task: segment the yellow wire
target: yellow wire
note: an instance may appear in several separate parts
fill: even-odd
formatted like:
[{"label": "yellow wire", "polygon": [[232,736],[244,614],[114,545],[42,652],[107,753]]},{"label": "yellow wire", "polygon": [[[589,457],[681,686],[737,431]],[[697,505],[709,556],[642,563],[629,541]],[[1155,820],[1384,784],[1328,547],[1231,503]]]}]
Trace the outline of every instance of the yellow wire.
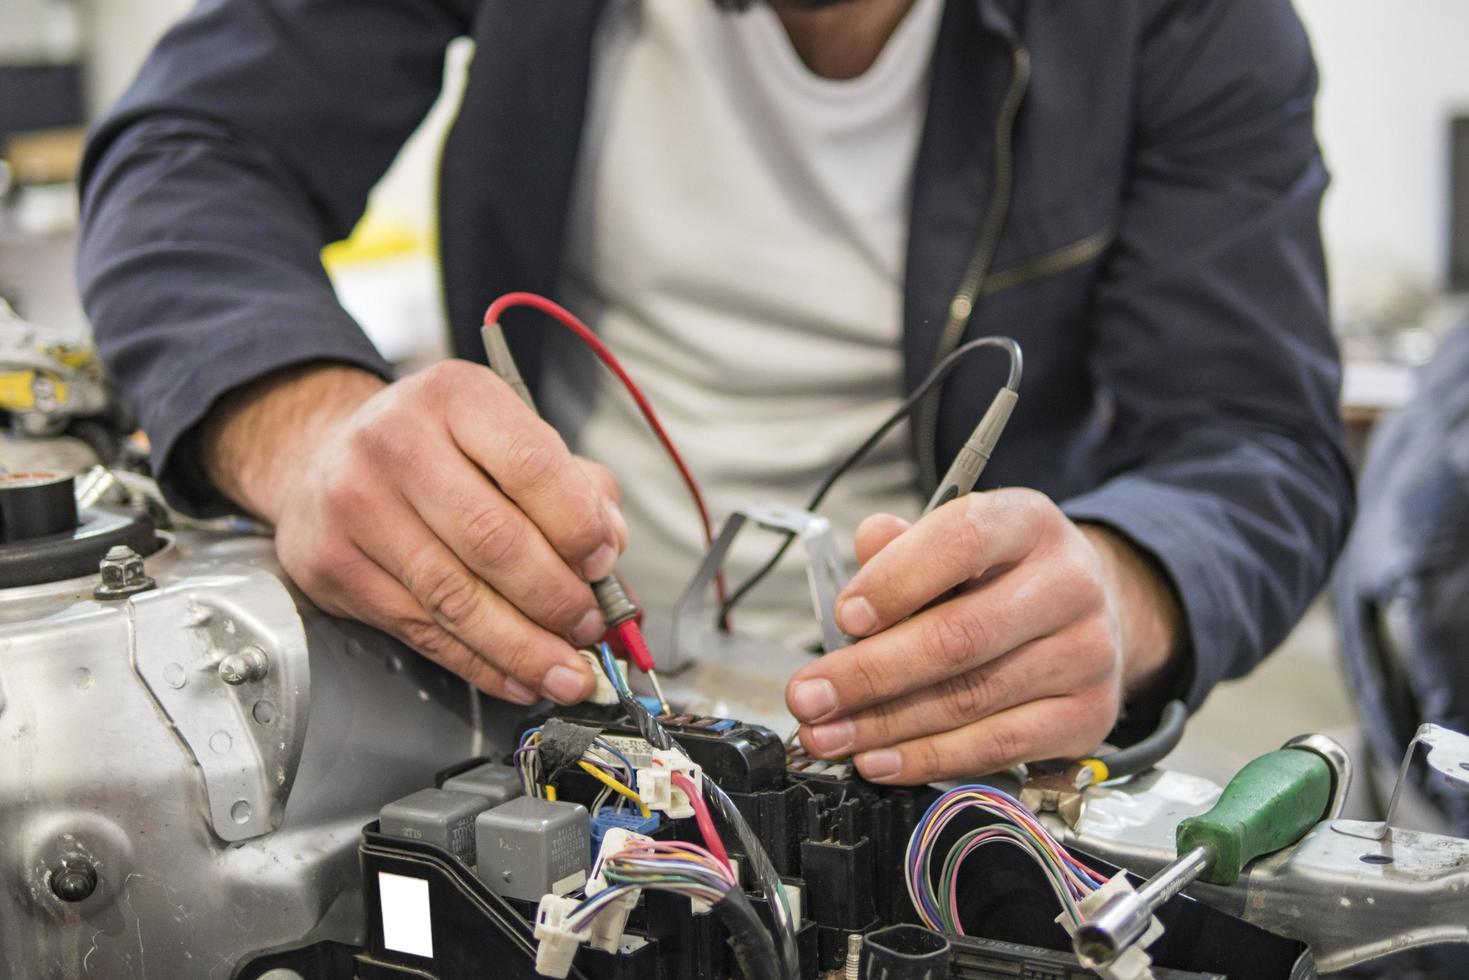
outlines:
[{"label": "yellow wire", "polygon": [[630,799],[638,805],[643,817],[649,817],[651,813],[638,794],[628,787],[618,782],[597,767],[585,761],[578,761],[579,767],[617,793]]},{"label": "yellow wire", "polygon": [[557,801],[557,792],[555,786],[549,783],[544,787],[545,794],[545,798],[550,801]]}]

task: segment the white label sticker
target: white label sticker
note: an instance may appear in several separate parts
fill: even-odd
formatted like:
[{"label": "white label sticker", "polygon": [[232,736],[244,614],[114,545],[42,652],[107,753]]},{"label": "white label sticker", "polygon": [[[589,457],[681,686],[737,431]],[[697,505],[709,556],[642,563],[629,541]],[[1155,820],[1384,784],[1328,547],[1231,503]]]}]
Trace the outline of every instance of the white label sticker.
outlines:
[{"label": "white label sticker", "polygon": [[651,759],[652,747],[646,740],[635,737],[604,733],[599,737],[611,745],[626,756],[633,768],[643,768],[649,765]]},{"label": "white label sticker", "polygon": [[387,949],[429,958],[433,958],[432,923],[428,880],[383,872],[378,873],[384,944]]}]

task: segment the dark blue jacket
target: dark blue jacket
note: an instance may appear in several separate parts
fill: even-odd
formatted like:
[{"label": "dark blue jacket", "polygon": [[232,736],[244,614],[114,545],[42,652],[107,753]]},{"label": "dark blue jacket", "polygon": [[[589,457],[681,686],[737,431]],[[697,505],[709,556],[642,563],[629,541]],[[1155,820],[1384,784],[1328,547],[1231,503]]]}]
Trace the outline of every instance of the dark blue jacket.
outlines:
[{"label": "dark blue jacket", "polygon": [[[1368,743],[1377,761],[1393,774],[1419,724],[1430,722],[1469,733],[1469,327],[1468,323],[1447,337],[1419,380],[1419,388],[1410,403],[1376,430],[1361,482],[1362,513],[1348,543],[1336,581],[1335,598],[1344,655]],[[1409,775],[1460,835],[1469,835],[1469,794],[1420,765]]]},{"label": "dark blue jacket", "polygon": [[[1337,415],[1339,368],[1329,322],[1317,207],[1327,180],[1312,130],[1316,72],[1305,33],[1287,0],[1027,0],[948,0],[934,58],[932,90],[916,168],[906,269],[904,350],[910,386],[964,336],[1005,332],[1024,345],[1027,365],[1022,403],[987,474],[987,483],[1039,487],[1076,518],[1110,524],[1159,559],[1187,608],[1192,657],[1175,682],[1196,705],[1219,679],[1244,673],[1285,635],[1322,584],[1351,517],[1351,486]],[[94,133],[85,161],[81,284],[104,358],[145,421],[161,483],[176,501],[200,511],[223,506],[199,475],[193,441],[198,421],[219,396],[269,370],[324,359],[386,372],[387,366],[335,300],[317,253],[352,230],[372,187],[439,91],[445,45],[466,33],[478,44],[459,118],[444,148],[440,188],[442,274],[456,353],[480,359],[477,325],[489,299],[512,288],[554,292],[587,90],[590,46],[602,0],[207,0],[160,44],[130,91]],[[1003,368],[972,361],[914,425],[914,450],[926,485],[972,427]],[[526,376],[538,373],[541,326],[507,322]],[[708,161],[709,193],[718,193],[719,160]]]}]

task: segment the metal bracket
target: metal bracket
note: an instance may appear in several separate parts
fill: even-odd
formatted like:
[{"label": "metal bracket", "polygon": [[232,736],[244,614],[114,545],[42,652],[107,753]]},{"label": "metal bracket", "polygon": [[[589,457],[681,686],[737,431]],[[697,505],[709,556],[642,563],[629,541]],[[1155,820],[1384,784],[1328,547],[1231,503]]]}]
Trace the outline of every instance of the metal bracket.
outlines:
[{"label": "metal bracket", "polygon": [[672,641],[672,659],[675,664],[682,662],[682,655],[698,646],[700,635],[713,626],[706,607],[709,587],[722,566],[735,538],[748,521],[753,521],[765,530],[798,536],[806,552],[808,581],[815,614],[821,628],[823,649],[830,652],[853,642],[836,625],[833,607],[836,597],[847,582],[847,575],[828,520],[824,517],[801,509],[769,504],[754,503],[743,506],[730,515],[675,608]]},{"label": "metal bracket", "polygon": [[1469,737],[1436,724],[1424,723],[1418,729],[1406,750],[1384,820],[1380,822],[1347,820],[1335,820],[1332,824],[1333,829],[1344,834],[1371,840],[1383,840],[1391,830],[1393,818],[1411,766],[1420,747],[1427,748],[1426,763],[1453,783],[1469,789]]},{"label": "metal bracket", "polygon": [[[279,825],[301,756],[309,697],[309,663],[304,628],[287,589],[269,572],[236,565],[220,565],[215,574],[191,577],[187,585],[169,585],[129,599],[133,661],[135,670],[203,772],[212,829],[224,841],[237,842],[269,833]],[[241,657],[261,668],[236,675],[229,666]]]}]

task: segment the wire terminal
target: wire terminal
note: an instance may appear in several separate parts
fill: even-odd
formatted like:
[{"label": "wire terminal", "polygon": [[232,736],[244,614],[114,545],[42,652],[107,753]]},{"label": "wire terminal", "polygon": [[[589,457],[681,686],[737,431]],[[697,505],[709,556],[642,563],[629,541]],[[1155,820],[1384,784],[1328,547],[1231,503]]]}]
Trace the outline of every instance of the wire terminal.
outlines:
[{"label": "wire terminal", "polygon": [[[594,948],[609,952],[616,951],[630,914],[637,902],[642,889],[632,888],[625,891],[601,910],[591,922],[589,944]],[[608,858],[635,844],[652,844],[653,838],[621,828],[612,828],[604,837],[584,893],[589,899],[610,887],[604,876],[604,864]]]},{"label": "wire terminal", "polygon": [[576,898],[546,893],[539,901],[535,919],[534,936],[538,942],[535,969],[542,976],[565,978],[568,974],[579,946],[591,938],[591,926],[579,931],[571,930],[567,921],[570,914],[581,902]]},{"label": "wire terminal", "polygon": [[685,819],[695,816],[695,808],[688,794],[673,783],[672,776],[676,772],[688,778],[699,792],[703,791],[702,768],[676,750],[655,750],[651,753],[650,766],[637,770],[638,794],[650,810],[664,813],[672,819]]}]

